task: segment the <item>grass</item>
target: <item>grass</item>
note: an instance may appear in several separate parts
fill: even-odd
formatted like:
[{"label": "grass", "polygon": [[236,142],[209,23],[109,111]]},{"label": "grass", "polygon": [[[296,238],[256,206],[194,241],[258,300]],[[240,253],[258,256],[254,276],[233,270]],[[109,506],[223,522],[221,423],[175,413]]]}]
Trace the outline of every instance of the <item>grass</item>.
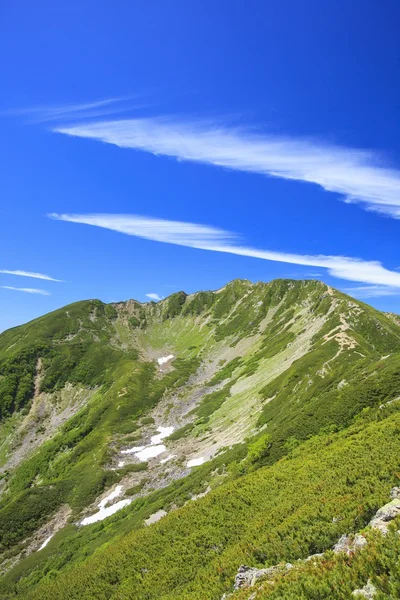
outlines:
[{"label": "grass", "polygon": [[[149,528],[139,528],[116,540],[79,565],[68,569],[53,582],[50,576],[30,593],[26,587],[32,580],[9,585],[22,597],[38,599],[112,597],[117,592],[117,598],[175,599],[191,597],[196,600],[218,597],[231,588],[236,570],[241,563],[263,566],[304,558],[310,554],[327,550],[345,532],[362,529],[379,506],[385,503],[391,486],[398,482],[400,414],[395,413],[379,421],[355,425],[342,433],[319,436],[293,451],[290,456],[270,467],[265,467],[223,485],[197,501],[170,513],[162,521]],[[165,507],[165,501],[152,506]],[[124,518],[128,519],[128,509]]]},{"label": "grass", "polygon": [[[399,396],[400,328],[392,319],[317,282],[280,280],[267,284],[236,280],[220,291],[187,296],[181,292],[157,304],[106,305],[96,300],[78,303],[0,335],[0,384],[4,386],[1,431],[6,439],[0,451],[3,461],[14,440],[14,430],[29,407],[39,357],[44,365],[41,387],[55,399],[66,383],[83,386],[93,393],[85,406],[10,474],[0,504],[0,537],[3,551],[11,555],[23,550],[24,542],[65,503],[71,505],[73,521],[104,491],[128,473],[141,471],[151,481],[151,469],[146,463],[110,470],[117,448],[140,438],[140,427],[155,423],[151,412],[165,395],[182,398],[202,383],[193,383],[202,367],[212,373],[207,384],[224,386],[203,396],[193,412],[193,421],[176,430],[167,440],[201,451],[214,447],[215,458],[159,490],[151,491],[143,478],[126,492],[134,497],[131,505],[103,522],[77,530],[72,524],[56,535],[46,550],[24,560],[5,577],[6,597],[75,598],[201,599],[219,597],[229,589],[240,561],[260,565],[296,558],[327,548],[343,530],[363,526],[376,506],[384,500],[389,485],[397,480],[400,423],[396,403],[379,408]],[[154,359],[146,363],[144,356],[175,354],[171,369],[161,373]],[[335,336],[344,321],[356,347],[346,349]],[[161,508],[171,513],[152,527],[142,529],[144,520]],[[214,491],[194,503],[189,499],[209,486]],[[338,510],[342,521],[331,522]]]}]

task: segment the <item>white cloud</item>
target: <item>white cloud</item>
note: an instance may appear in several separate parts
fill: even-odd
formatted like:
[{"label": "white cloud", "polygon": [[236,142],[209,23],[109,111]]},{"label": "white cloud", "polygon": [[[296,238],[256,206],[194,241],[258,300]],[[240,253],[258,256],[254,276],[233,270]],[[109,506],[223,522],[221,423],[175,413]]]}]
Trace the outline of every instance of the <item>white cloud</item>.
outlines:
[{"label": "white cloud", "polygon": [[22,288],[10,286],[0,286],[3,289],[21,292],[32,294],[35,294],[47,296],[52,295],[47,291],[42,289],[30,288]]},{"label": "white cloud", "polygon": [[53,121],[60,121],[65,118],[84,119],[100,117],[108,115],[113,115],[131,110],[134,108],[141,108],[146,105],[132,105],[132,102],[126,103],[132,100],[133,96],[127,97],[121,97],[109,98],[91,102],[76,104],[69,104],[54,106],[41,106],[27,107],[16,109],[12,109],[0,112],[0,116],[4,117],[15,116],[26,116],[32,121],[37,123]]},{"label": "white cloud", "polygon": [[360,202],[367,208],[400,219],[400,171],[383,167],[373,152],[342,147],[311,140],[268,136],[237,128],[169,119],[146,118],[90,122],[55,127],[53,131],[72,136],[94,139],[124,148],[131,148],[188,161],[194,161],[237,170],[262,174],[269,176],[317,184],[327,191],[342,195],[347,202]]},{"label": "white cloud", "polygon": [[368,286],[360,286],[349,288],[343,289],[344,292],[350,295],[354,296],[358,298],[372,298],[390,296],[396,296],[400,295],[400,287],[396,287],[381,285],[370,285]]},{"label": "white cloud", "polygon": [[214,227],[184,222],[156,219],[135,215],[101,214],[50,214],[51,218],[58,220],[95,226],[150,240],[206,250],[257,258],[265,260],[327,269],[331,276],[341,279],[375,285],[391,286],[400,288],[400,273],[386,269],[379,261],[368,261],[357,258],[342,256],[318,255],[306,255],[259,249],[240,244],[238,238],[234,234]]},{"label": "white cloud", "polygon": [[0,273],[3,274],[19,276],[33,278],[50,281],[58,282],[62,282],[62,280],[56,279],[45,274],[20,270],[12,270],[0,269]]},{"label": "white cloud", "polygon": [[156,293],[147,293],[146,296],[152,300],[157,301],[163,300],[161,299],[163,298]]}]

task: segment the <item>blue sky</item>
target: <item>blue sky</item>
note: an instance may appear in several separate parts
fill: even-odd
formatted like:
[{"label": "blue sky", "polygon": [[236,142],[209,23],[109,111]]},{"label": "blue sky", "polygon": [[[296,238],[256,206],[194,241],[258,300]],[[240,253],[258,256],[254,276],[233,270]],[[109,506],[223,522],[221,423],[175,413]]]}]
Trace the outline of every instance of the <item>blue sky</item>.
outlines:
[{"label": "blue sky", "polygon": [[162,297],[178,290],[216,289],[236,277],[267,281],[276,277],[317,278],[385,310],[400,312],[400,138],[398,134],[400,46],[398,28],[400,6],[397,0],[328,0],[206,1],[100,2],[15,2],[0,6],[0,50],[2,56],[0,114],[2,162],[0,224],[0,331],[77,300],[96,297],[108,302],[132,298],[148,301],[147,293]]}]

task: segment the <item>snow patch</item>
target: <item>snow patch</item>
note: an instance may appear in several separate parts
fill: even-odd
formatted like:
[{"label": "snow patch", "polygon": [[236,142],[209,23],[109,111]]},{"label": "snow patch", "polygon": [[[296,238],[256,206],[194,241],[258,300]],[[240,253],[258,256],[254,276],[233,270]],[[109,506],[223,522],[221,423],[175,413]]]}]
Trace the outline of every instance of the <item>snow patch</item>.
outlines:
[{"label": "snow patch", "polygon": [[55,534],[51,534],[42,544],[39,548],[38,551],[39,551],[45,548],[50,541],[54,535]]},{"label": "snow patch", "polygon": [[[136,458],[143,462],[144,462],[150,458],[153,458],[166,451],[166,447],[162,444],[159,443],[165,438],[172,434],[174,430],[174,426],[170,426],[164,427],[161,426],[157,428],[158,433],[152,436],[150,440],[150,444],[146,446],[142,446],[134,447],[121,451],[121,454],[134,454]],[[124,465],[123,460],[118,463],[119,468]]]},{"label": "snow patch", "polygon": [[84,526],[86,525],[95,523],[101,521],[110,516],[114,514],[118,511],[127,506],[131,503],[131,499],[126,499],[118,502],[106,508],[103,508],[93,515],[90,516],[83,519],[80,524]]},{"label": "snow patch", "polygon": [[161,427],[163,426],[156,428],[159,433],[151,437],[150,445],[154,445],[159,444],[162,440],[172,434],[174,430],[174,427]]},{"label": "snow patch", "polygon": [[140,452],[144,450],[145,448],[145,446],[141,446],[137,447],[134,447],[124,450],[121,451],[121,454],[128,454]]},{"label": "snow patch", "polygon": [[119,461],[118,463],[118,467],[120,468],[124,466],[124,461]]},{"label": "snow patch", "polygon": [[176,456],[177,455],[171,454],[169,456],[165,458],[160,460],[160,463],[163,464],[164,464],[170,460],[176,457]]},{"label": "snow patch", "polygon": [[99,509],[102,510],[109,502],[113,500],[120,495],[121,495],[122,491],[122,486],[118,485],[113,492],[112,492],[98,504]]},{"label": "snow patch", "polygon": [[140,461],[145,462],[150,458],[153,458],[166,451],[166,449],[165,445],[161,444],[162,445],[156,445],[150,446],[136,453],[135,454],[135,455]]},{"label": "snow patch", "polygon": [[207,460],[203,457],[198,457],[200,458],[195,458],[188,461],[187,466],[187,467],[191,467],[198,466],[202,465]]},{"label": "snow patch", "polygon": [[160,366],[166,363],[175,357],[173,356],[175,355],[169,355],[167,356],[161,357],[157,359],[157,361]]}]

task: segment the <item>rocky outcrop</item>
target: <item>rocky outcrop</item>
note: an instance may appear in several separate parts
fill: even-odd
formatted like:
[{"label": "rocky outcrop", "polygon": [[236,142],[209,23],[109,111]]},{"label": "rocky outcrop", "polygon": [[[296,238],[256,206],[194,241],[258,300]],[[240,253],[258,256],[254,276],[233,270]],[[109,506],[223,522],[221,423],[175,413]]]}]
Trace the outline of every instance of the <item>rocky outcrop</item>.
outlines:
[{"label": "rocky outcrop", "polygon": [[[400,498],[396,498],[378,510],[376,514],[370,522],[369,525],[372,529],[379,530],[383,535],[387,534],[389,525],[392,520],[400,514]],[[398,488],[393,488],[391,493],[397,493]]]},{"label": "rocky outcrop", "polygon": [[368,580],[367,584],[362,588],[361,589],[357,589],[352,592],[352,595],[356,597],[357,598],[366,598],[370,600],[373,599],[377,591],[376,587],[372,584],[370,580]]},{"label": "rocky outcrop", "polygon": [[258,579],[263,578],[273,577],[279,573],[285,572],[289,570],[294,566],[290,563],[281,563],[283,564],[276,565],[263,569],[259,569],[242,565],[239,568],[235,580],[234,589],[235,591],[246,587],[252,587]]},{"label": "rocky outcrop", "polygon": [[366,538],[361,534],[352,535],[348,535],[344,534],[333,547],[333,552],[336,553],[343,552],[350,556],[363,547],[367,544]]}]

